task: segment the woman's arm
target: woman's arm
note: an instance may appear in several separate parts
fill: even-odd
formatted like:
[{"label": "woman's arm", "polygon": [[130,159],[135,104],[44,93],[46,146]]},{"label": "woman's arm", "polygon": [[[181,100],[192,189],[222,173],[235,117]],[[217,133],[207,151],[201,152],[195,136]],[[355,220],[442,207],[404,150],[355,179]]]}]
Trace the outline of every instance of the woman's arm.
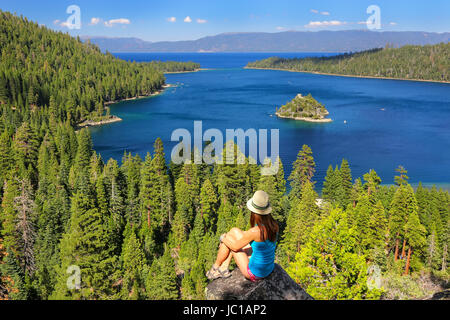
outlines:
[{"label": "woman's arm", "polygon": [[254,241],[258,235],[258,233],[253,229],[249,229],[251,230],[240,232],[240,237],[236,237],[235,232],[230,232],[226,234],[222,241],[229,249],[235,252],[236,252],[247,246],[250,242]]}]

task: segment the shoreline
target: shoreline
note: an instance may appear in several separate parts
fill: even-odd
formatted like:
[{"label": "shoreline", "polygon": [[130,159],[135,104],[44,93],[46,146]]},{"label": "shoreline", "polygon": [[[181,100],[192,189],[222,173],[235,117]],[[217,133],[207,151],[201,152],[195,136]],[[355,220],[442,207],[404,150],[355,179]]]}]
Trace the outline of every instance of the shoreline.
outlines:
[{"label": "shoreline", "polygon": [[164,74],[178,74],[189,73],[193,73],[205,70],[210,70],[208,69],[198,68],[200,69],[196,69],[191,71],[182,71],[168,72],[164,72]]},{"label": "shoreline", "polygon": [[112,115],[109,119],[100,120],[100,121],[87,120],[77,125],[77,128],[80,129],[88,127],[99,126],[107,124],[119,122],[123,121],[124,120],[116,116]]},{"label": "shoreline", "polygon": [[151,94],[147,95],[138,96],[130,98],[121,99],[113,101],[109,101],[104,103],[105,106],[108,106],[120,103],[121,102],[137,100],[147,98],[153,97],[161,94],[167,89],[175,86],[176,85],[168,84],[164,84],[161,89]]},{"label": "shoreline", "polygon": [[276,116],[280,118],[286,119],[290,119],[292,120],[309,122],[316,123],[328,123],[333,122],[333,120],[328,118],[319,119],[315,119],[302,117],[292,117],[279,115],[278,113],[275,113]]},{"label": "shoreline", "polygon": [[[105,107],[127,101],[131,101],[143,99],[153,97],[161,94],[167,89],[173,87],[175,87],[175,85],[169,84],[164,84],[161,89],[149,95],[138,96],[136,97],[128,98],[112,101],[105,102],[104,105]],[[102,120],[98,121],[88,120],[76,125],[78,130],[83,128],[90,127],[99,126],[123,121],[124,120],[114,115],[111,115],[109,119]]]},{"label": "shoreline", "polygon": [[292,70],[277,68],[265,68],[247,67],[247,66],[243,68],[245,69],[264,70],[285,71],[287,72],[304,73],[322,75],[337,76],[344,77],[370,79],[393,80],[407,81],[424,82],[439,83],[450,84],[450,81],[427,80],[423,79],[413,79],[397,78],[387,77],[365,76],[351,75],[337,74],[320,72],[308,71],[302,71]]}]

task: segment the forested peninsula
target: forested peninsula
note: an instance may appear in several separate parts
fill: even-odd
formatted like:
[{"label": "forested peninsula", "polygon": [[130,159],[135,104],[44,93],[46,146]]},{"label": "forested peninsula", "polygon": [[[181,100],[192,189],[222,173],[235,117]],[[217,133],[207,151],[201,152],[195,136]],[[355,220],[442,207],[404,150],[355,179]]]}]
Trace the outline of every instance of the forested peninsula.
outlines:
[{"label": "forested peninsula", "polygon": [[[244,164],[235,163],[194,165],[192,161],[181,165],[166,162],[162,139],[157,139],[145,158],[125,152],[122,161],[103,159],[94,151],[89,129],[75,130],[80,121],[103,115],[105,102],[155,93],[165,84],[164,75],[150,64],[130,63],[100,53],[98,48],[8,13],[0,12],[0,299],[23,300],[72,299],[76,300],[147,299],[155,300],[204,299],[207,280],[205,274],[215,260],[220,235],[234,227],[249,228],[249,213],[245,204],[255,191],[262,189],[269,193],[274,217],[281,226],[276,261],[315,299],[390,299],[425,298],[439,290],[449,277],[448,260],[450,196],[447,191],[419,186],[415,191],[409,183],[406,169],[399,167],[393,186],[384,185],[374,169],[361,178],[353,177],[349,163],[344,159],[339,166],[329,168],[321,193],[323,200],[318,207],[315,176],[316,168],[312,150],[306,145],[300,150],[286,182],[283,163],[280,158],[278,174],[270,176],[261,175],[261,167],[246,159]],[[373,282],[369,271],[374,264],[380,272]],[[75,281],[77,270],[80,282]]]},{"label": "forested peninsula", "polygon": [[386,78],[409,80],[431,81],[442,82],[450,82],[450,43],[435,44],[437,45],[413,46],[409,45],[398,48],[390,48],[387,46],[383,49],[375,49],[354,53],[347,53],[330,57],[296,58],[289,59],[274,57],[249,63],[245,68],[264,69],[270,69],[336,75],[363,77]]},{"label": "forested peninsula", "polygon": [[276,110],[276,115],[281,118],[285,118],[304,121],[311,122],[331,122],[332,120],[328,118],[325,118],[329,113],[327,109],[310,95],[304,97],[299,93],[293,100],[289,102],[285,105]]},{"label": "forested peninsula", "polygon": [[20,114],[36,113],[41,117],[48,116],[52,118],[52,123],[68,121],[72,126],[87,120],[101,121],[106,112],[105,103],[112,101],[152,95],[161,90],[165,82],[164,72],[196,70],[200,67],[196,63],[162,62],[140,63],[123,61],[109,54],[102,54],[97,46],[72,38],[69,34],[57,33],[24,18],[18,18],[7,12],[0,12],[0,46],[2,54],[0,66],[0,104],[8,107],[9,113],[14,110],[13,118]]}]

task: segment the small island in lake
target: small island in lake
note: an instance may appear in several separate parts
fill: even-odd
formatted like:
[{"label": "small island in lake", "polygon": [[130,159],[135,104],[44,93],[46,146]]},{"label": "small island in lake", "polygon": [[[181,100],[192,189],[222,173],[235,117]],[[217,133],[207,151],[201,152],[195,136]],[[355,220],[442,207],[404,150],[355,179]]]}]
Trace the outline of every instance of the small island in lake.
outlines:
[{"label": "small island in lake", "polygon": [[333,119],[325,118],[329,113],[327,109],[321,104],[311,96],[311,94],[305,97],[300,94],[298,94],[294,99],[286,104],[276,111],[276,115],[281,118],[285,118],[304,121],[313,122],[332,122]]}]

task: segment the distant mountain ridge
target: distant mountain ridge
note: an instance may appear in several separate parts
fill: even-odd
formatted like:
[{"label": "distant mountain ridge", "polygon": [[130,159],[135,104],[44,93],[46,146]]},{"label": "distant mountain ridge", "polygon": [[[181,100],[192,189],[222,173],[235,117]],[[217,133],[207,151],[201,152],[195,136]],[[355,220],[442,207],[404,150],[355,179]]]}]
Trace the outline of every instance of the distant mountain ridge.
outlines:
[{"label": "distant mountain ridge", "polygon": [[435,44],[450,41],[450,32],[440,33],[410,31],[400,32],[375,32],[367,30],[348,30],[346,31],[320,31],[314,32],[290,31],[275,33],[252,32],[240,33],[225,33],[213,36],[204,37],[197,40],[179,41],[150,42],[135,38],[82,37],[82,41],[88,39],[99,46],[102,51],[119,52],[344,52],[365,50],[380,47],[384,47],[388,44],[394,47],[400,47],[406,45],[418,45]]}]

